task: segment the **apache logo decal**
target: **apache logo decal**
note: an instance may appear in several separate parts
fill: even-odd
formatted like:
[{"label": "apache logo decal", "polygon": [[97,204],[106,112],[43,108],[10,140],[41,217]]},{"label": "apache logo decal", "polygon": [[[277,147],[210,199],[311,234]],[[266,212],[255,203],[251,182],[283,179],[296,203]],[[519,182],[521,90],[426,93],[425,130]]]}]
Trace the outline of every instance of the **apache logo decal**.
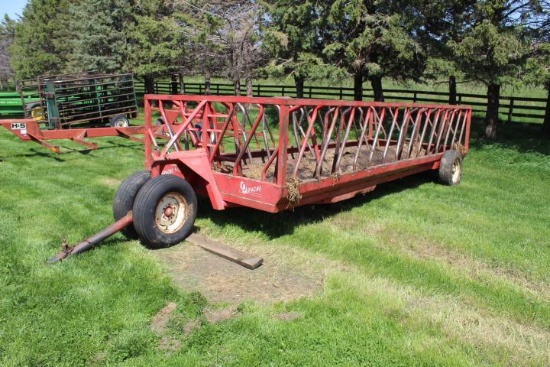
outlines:
[{"label": "apache logo decal", "polygon": [[261,187],[260,185],[251,187],[246,185],[245,182],[241,181],[240,184],[240,192],[243,194],[247,195],[260,196],[261,194]]}]

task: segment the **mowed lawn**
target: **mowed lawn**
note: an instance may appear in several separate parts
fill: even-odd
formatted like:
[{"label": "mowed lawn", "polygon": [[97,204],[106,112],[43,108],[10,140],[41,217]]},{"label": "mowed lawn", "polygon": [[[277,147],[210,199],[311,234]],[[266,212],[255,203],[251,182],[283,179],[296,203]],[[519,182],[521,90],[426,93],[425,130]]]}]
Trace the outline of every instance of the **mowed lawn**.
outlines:
[{"label": "mowed lawn", "polygon": [[[226,307],[210,303],[203,295],[177,286],[155,253],[117,234],[94,250],[51,266],[44,261],[58,252],[63,238],[74,244],[112,222],[111,203],[118,184],[130,174],[143,168],[142,145],[121,139],[97,139],[100,149],[87,153],[72,151],[57,155],[33,143],[22,143],[5,130],[0,130],[0,366],[451,366],[550,366],[550,141],[539,138],[534,128],[505,125],[500,142],[492,143],[473,138],[471,154],[465,159],[462,185],[454,187],[441,186],[428,174],[382,185],[370,194],[328,206],[311,206],[273,215],[242,208],[215,212],[202,200],[196,225],[212,238],[232,243],[264,256],[265,263],[286,259],[323,274],[323,285],[314,295],[270,304],[248,300],[238,305],[229,319],[214,322],[205,315],[205,310]],[[160,332],[151,325],[167,305],[172,309]]]}]

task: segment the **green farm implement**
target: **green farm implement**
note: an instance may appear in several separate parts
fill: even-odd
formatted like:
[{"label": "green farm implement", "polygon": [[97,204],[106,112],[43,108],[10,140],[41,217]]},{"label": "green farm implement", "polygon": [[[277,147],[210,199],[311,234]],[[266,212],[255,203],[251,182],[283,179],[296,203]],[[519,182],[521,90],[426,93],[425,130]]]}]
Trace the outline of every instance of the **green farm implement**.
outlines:
[{"label": "green farm implement", "polygon": [[[24,114],[24,119],[10,119],[0,120],[0,124],[23,140],[35,141],[58,153],[59,147],[46,141],[54,139],[68,139],[92,149],[97,148],[96,144],[83,140],[88,137],[119,136],[130,138],[134,135],[141,134],[143,130],[141,126],[130,126],[129,119],[137,117],[138,110],[133,78],[131,74],[118,74],[114,75],[94,74],[95,75],[42,77],[31,81],[25,81],[18,83],[19,106]],[[17,97],[11,96],[6,103],[13,105]],[[13,113],[15,108],[10,108]]]}]

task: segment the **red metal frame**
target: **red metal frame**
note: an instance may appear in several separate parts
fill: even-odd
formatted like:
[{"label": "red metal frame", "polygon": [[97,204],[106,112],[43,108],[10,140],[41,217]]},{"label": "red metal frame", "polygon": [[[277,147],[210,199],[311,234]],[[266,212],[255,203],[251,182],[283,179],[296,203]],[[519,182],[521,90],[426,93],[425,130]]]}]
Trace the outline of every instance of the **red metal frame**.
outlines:
[{"label": "red metal frame", "polygon": [[88,149],[96,149],[98,144],[84,140],[86,138],[109,137],[122,137],[136,141],[143,142],[142,136],[146,130],[143,126],[117,127],[89,127],[79,128],[57,129],[50,130],[46,129],[42,129],[37,121],[32,119],[14,119],[0,120],[0,126],[2,126],[17,136],[24,141],[34,141],[58,154],[60,150],[59,146],[49,143],[48,140],[67,139],[84,146]]},{"label": "red metal frame", "polygon": [[[313,100],[306,99],[173,95],[145,95],[145,162],[153,177],[162,174],[175,174],[187,178],[198,194],[209,196],[213,207],[220,210],[230,206],[246,206],[269,212],[277,212],[296,206],[318,203],[331,203],[373,190],[378,184],[421,172],[438,168],[443,152],[453,148],[465,155],[468,151],[472,108],[465,106]],[[159,123],[162,128],[163,134],[159,134]]]}]

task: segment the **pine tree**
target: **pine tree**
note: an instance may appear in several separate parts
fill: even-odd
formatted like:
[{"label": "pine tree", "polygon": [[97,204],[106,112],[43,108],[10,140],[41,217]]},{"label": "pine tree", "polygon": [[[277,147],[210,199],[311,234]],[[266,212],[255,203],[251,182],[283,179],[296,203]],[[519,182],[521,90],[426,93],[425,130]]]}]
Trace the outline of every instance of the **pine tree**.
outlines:
[{"label": "pine tree", "polygon": [[412,30],[403,15],[404,3],[396,4],[390,1],[354,0],[350,1],[339,0],[332,2],[327,20],[329,25],[324,52],[334,64],[345,68],[354,75],[355,100],[362,100],[362,83],[370,80],[376,102],[384,100],[382,84],[382,77],[388,77],[398,80],[417,80],[425,66],[425,55],[419,44],[411,35]]},{"label": "pine tree", "polygon": [[71,52],[70,41],[71,35],[67,33],[69,17],[69,10],[72,5],[78,4],[81,0],[30,0],[24,9],[21,20],[16,24],[14,41],[10,49],[11,58],[10,63],[19,78],[31,78],[43,75],[52,75],[64,73],[68,58]]},{"label": "pine tree", "polygon": [[3,19],[0,23],[0,90],[6,89],[8,86],[8,81],[13,78],[14,74],[10,65],[10,59],[9,46],[13,43],[15,27],[16,21],[12,19],[6,14]]},{"label": "pine tree", "polygon": [[541,13],[541,0],[490,0],[477,3],[472,10],[474,22],[472,27],[466,30],[464,37],[459,41],[450,41],[449,45],[453,50],[458,65],[468,79],[480,82],[487,86],[487,110],[485,120],[485,136],[490,139],[497,139],[498,116],[501,85],[515,85],[528,79],[531,74],[528,67],[535,62],[532,32],[530,21]]},{"label": "pine tree", "polygon": [[345,74],[325,62],[322,52],[325,44],[326,27],[330,1],[323,1],[278,0],[266,6],[266,11],[270,14],[263,26],[263,45],[272,58],[265,69],[270,76],[279,77],[290,77],[294,80],[296,87],[296,93],[299,98],[303,97],[304,84],[306,80],[325,79]]},{"label": "pine tree", "polygon": [[68,38],[71,49],[66,68],[72,73],[94,72],[101,73],[115,73],[123,70],[128,58],[128,26],[136,21],[131,9],[134,3],[123,0],[87,0],[71,6],[69,11],[70,19],[68,30],[73,36]]}]

